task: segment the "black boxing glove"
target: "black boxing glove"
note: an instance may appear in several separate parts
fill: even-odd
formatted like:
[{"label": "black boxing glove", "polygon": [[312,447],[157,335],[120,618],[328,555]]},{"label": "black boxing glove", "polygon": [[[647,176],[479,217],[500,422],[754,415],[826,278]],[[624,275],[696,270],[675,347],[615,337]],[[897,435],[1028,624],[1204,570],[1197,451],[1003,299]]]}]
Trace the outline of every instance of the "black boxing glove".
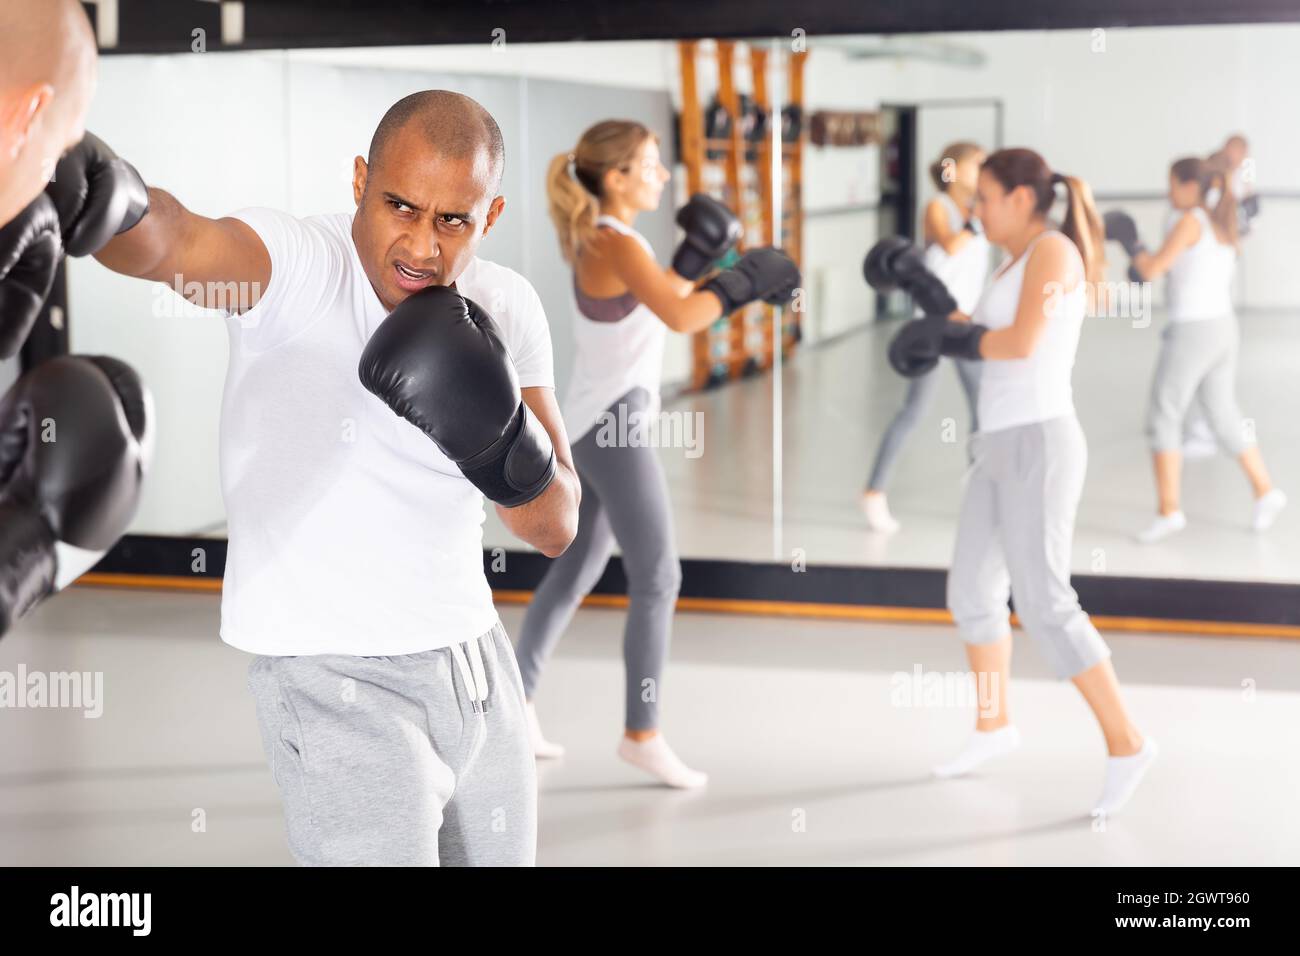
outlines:
[{"label": "black boxing glove", "polygon": [[925,315],[945,317],[958,309],[958,305],[942,281],[926,267],[922,250],[905,237],[888,237],[877,242],[868,253],[863,262],[864,279],[874,289],[885,293],[899,288],[908,293]]},{"label": "black boxing glove", "polygon": [[148,212],[147,188],[139,173],[131,164],[120,158],[99,138],[90,132],[57,163],[54,177],[45,189],[58,211],[64,248],[69,256],[84,256],[97,252],[115,236],[134,227]]},{"label": "black boxing glove", "polygon": [[891,366],[900,374],[910,378],[926,374],[936,366],[941,355],[970,360],[981,360],[980,343],[987,330],[986,326],[965,322],[951,321],[941,316],[935,315],[906,322],[890,343],[888,355]]},{"label": "black boxing glove", "polygon": [[523,401],[514,368],[495,322],[480,306],[448,287],[429,287],[408,297],[388,315],[366,344],[358,369],[362,384],[395,412],[425,433],[487,498],[507,508],[521,505],[539,496],[553,480],[556,468],[554,449],[548,434]]},{"label": "black boxing glove", "polygon": [[135,372],[126,363],[107,357],[60,356],[46,361],[22,376],[0,400],[0,636],[29,609],[91,568],[125,531],[137,510],[153,440],[150,396]]},{"label": "black boxing glove", "polygon": [[1106,239],[1110,241],[1117,241],[1123,248],[1131,260],[1141,252],[1146,251],[1145,245],[1140,241],[1135,223],[1128,213],[1118,210],[1107,211],[1103,217],[1103,221]]},{"label": "black boxing glove", "polygon": [[676,222],[685,231],[685,236],[675,253],[671,263],[673,270],[683,277],[692,280],[700,278],[740,240],[743,231],[739,221],[729,208],[705,194],[697,193],[677,213]]},{"label": "black boxing glove", "polygon": [[48,196],[41,194],[0,230],[0,359],[12,357],[21,349],[38,317],[52,286],[62,254],[59,221],[55,206]]},{"label": "black boxing glove", "polygon": [[720,301],[722,308],[721,315],[726,316],[748,303],[759,300],[775,305],[786,306],[801,282],[801,274],[797,265],[782,251],[773,247],[761,247],[747,252],[730,268],[719,272],[703,285],[702,289],[713,293]]}]

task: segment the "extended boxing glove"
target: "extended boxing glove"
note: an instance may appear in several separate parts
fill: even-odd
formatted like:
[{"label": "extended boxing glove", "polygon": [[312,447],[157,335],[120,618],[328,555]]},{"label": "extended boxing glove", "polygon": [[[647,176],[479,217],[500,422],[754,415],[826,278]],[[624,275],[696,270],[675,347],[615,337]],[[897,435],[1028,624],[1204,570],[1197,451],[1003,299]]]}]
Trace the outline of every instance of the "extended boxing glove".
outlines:
[{"label": "extended boxing glove", "polygon": [[773,247],[761,247],[747,252],[730,268],[719,272],[704,284],[701,288],[714,294],[722,305],[722,316],[728,315],[748,303],[759,300],[775,305],[786,306],[801,282],[801,274],[796,264],[782,251]]},{"label": "extended boxing glove", "polygon": [[0,359],[12,357],[21,349],[38,317],[54,281],[62,254],[58,214],[52,200],[43,193],[0,230]]},{"label": "extended boxing glove", "polygon": [[84,256],[97,252],[115,236],[134,227],[148,212],[147,188],[139,173],[131,164],[120,158],[99,138],[87,131],[81,142],[70,150],[57,164],[54,176],[45,189],[58,211],[64,249],[69,256]]},{"label": "extended boxing glove", "polygon": [[362,384],[395,412],[425,433],[487,498],[507,508],[521,505],[541,495],[554,477],[556,466],[551,438],[522,400],[516,373],[495,322],[480,306],[448,287],[429,287],[406,298],[381,324],[366,345],[358,368]]},{"label": "extended boxing glove", "polygon": [[66,586],[94,565],[126,530],[137,509],[151,452],[152,414],[150,396],[135,372],[126,363],[107,357],[60,356],[48,360],[22,376],[0,400],[0,635],[45,597]]},{"label": "extended boxing glove", "polygon": [[739,219],[724,205],[703,193],[696,193],[677,213],[676,222],[685,231],[685,236],[675,253],[671,264],[674,271],[682,277],[693,280],[700,278],[740,240],[743,231]]}]

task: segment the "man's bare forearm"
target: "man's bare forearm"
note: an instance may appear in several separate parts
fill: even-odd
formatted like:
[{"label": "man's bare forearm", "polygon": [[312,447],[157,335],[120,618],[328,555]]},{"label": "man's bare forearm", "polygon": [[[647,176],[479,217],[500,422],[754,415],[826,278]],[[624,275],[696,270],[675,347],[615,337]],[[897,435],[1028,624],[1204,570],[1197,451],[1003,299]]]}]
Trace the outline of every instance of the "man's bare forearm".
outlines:
[{"label": "man's bare forearm", "polygon": [[169,192],[153,187],[149,187],[149,212],[135,228],[115,238],[96,254],[95,258],[102,264],[113,271],[130,276],[170,283],[181,270],[182,258],[179,254],[185,245],[187,217],[191,215]]},{"label": "man's bare forearm", "polygon": [[569,466],[559,462],[555,477],[546,491],[532,501],[514,508],[497,507],[497,512],[508,529],[518,538],[535,547],[549,558],[557,557],[565,551],[576,535],[578,509],[581,493],[578,478]]}]

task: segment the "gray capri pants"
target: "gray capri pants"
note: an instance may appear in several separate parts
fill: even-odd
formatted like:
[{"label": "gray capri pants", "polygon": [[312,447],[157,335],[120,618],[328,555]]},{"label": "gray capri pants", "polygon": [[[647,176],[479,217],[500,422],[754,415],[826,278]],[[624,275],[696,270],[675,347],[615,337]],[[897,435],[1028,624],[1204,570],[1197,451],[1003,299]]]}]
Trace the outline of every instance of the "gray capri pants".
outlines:
[{"label": "gray capri pants", "polygon": [[[903,404],[890,423],[881,439],[866,487],[873,491],[884,491],[889,482],[904,444],[919,423],[922,416],[930,404],[938,387],[938,377],[933,372],[909,379]],[[970,414],[970,431],[973,435],[978,429],[977,407],[978,385],[983,366],[982,362],[963,359],[951,359],[966,397]]]},{"label": "gray capri pants", "polygon": [[1083,610],[1070,583],[1070,560],[1074,523],[1087,465],[1087,444],[1077,418],[1072,414],[1048,420],[974,435],[971,440],[973,460],[962,503],[952,566],[947,579],[947,603],[966,644],[989,644],[1010,635],[1008,596],[1012,597],[1023,627],[1043,650],[1057,676],[1068,680],[1109,657],[1111,652]]},{"label": "gray capri pants", "polygon": [[510,641],[499,621],[490,631],[468,642],[409,655],[378,657],[335,655],[254,657],[247,679],[255,700],[264,747],[282,797],[290,849],[299,864],[334,866],[369,865],[534,865],[537,819],[536,770],[527,728],[522,687]]},{"label": "gray capri pants", "polygon": [[1153,382],[1148,416],[1147,431],[1153,451],[1176,451],[1183,445],[1184,419],[1193,400],[1198,402],[1216,438],[1224,450],[1233,457],[1238,456],[1253,443],[1246,438],[1242,415],[1235,396],[1235,380],[1240,330],[1235,317],[1169,322],[1162,332],[1162,344]]},{"label": "gray capri pants", "polygon": [[[578,606],[599,580],[617,543],[620,547],[630,601],[622,640],[626,685],[625,728],[633,730],[657,729],[663,670],[669,649],[673,615],[682,577],[666,480],[653,445],[602,446],[596,441],[601,428],[596,424],[571,447],[582,490],[577,536],[567,550],[551,563],[526,612],[516,650],[526,695],[531,699],[539,681],[542,668]],[[649,410],[650,397],[644,388],[634,388],[606,410],[617,417],[618,404],[626,404],[628,420]]]}]

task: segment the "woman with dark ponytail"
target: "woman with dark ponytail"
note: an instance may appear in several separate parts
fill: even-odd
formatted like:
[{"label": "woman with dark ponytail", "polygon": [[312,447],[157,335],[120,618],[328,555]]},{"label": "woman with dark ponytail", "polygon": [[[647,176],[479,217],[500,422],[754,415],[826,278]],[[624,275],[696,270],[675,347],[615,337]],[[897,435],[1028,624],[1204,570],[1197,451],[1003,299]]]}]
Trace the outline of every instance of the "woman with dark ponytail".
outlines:
[{"label": "woman with dark ponytail", "polygon": [[1228,168],[1215,161],[1191,157],[1176,161],[1170,166],[1169,194],[1174,213],[1167,222],[1164,244],[1153,254],[1138,241],[1136,228],[1126,213],[1107,213],[1108,233],[1123,245],[1131,258],[1131,275],[1146,282],[1168,274],[1168,323],[1164,331],[1149,404],[1148,427],[1158,494],[1158,515],[1152,524],[1137,535],[1144,544],[1158,542],[1183,529],[1188,524],[1180,503],[1183,424],[1195,400],[1220,447],[1237,459],[1251,485],[1255,500],[1251,527],[1258,532],[1269,528],[1286,503],[1286,494],[1273,486],[1257,445],[1238,406],[1234,389],[1240,334],[1230,294],[1239,241],[1239,210]]},{"label": "woman with dark ponytail", "polygon": [[[738,241],[743,230],[730,209],[704,195],[694,195],[676,216],[685,236],[667,269],[659,265],[647,240],[633,227],[638,214],[657,209],[670,174],[661,161],[657,139],[642,123],[609,119],[585,131],[572,151],[554,156],[547,174],[547,196],[562,254],[573,269],[575,362],[562,408],[582,488],[578,534],[566,552],[552,562],[525,615],[517,652],[529,713],[534,751],[538,757],[558,757],[564,749],[544,739],[531,703],[544,663],[578,606],[600,578],[616,544],[620,547],[630,600],[623,637],[626,685],[625,725],[618,755],[671,787],[694,788],[705,784],[708,776],[683,764],[658,731],[662,680],[681,575],[665,478],[655,450],[664,342],[668,330],[685,334],[699,331],[755,299],[787,305],[801,278],[791,259],[772,247],[753,249],[697,287]],[[606,426],[626,421],[627,429]]]},{"label": "woman with dark ponytail", "polygon": [[[978,173],[986,153],[971,141],[948,144],[929,169],[938,194],[926,206],[922,221],[926,266],[943,281],[956,300],[960,311],[971,313],[987,280],[990,264],[990,247],[973,214]],[[889,511],[886,495],[887,484],[906,439],[915,430],[939,383],[935,376],[927,375],[909,379],[904,402],[883,434],[862,499],[862,508],[870,530],[893,534],[900,527]],[[953,362],[968,403],[972,433],[978,429],[976,402],[980,363],[956,357]]]},{"label": "woman with dark ponytail", "polygon": [[[924,352],[939,342],[944,354],[964,354],[984,361],[978,398],[979,432],[972,437],[972,458],[947,585],[948,603],[982,690],[975,731],[963,751],[935,772],[943,777],[960,775],[1020,744],[1006,706],[1012,645],[1007,597],[1012,598],[1023,628],[1044,651],[1058,677],[1074,682],[1098,721],[1109,755],[1104,789],[1095,807],[1102,815],[1115,813],[1129,800],[1156,755],[1156,743],[1140,733],[1126,711],[1108,648],[1080,604],[1070,582],[1071,541],[1086,469],[1087,449],[1072,400],[1071,374],[1091,284],[1102,278],[1103,232],[1086,182],[1053,172],[1040,155],[1028,149],[1004,149],[990,155],[980,170],[975,211],[991,243],[1005,250],[1009,261],[994,274],[972,316],[954,311],[907,340]],[[1059,227],[1048,219],[1060,188],[1065,202],[1065,219]]]}]

